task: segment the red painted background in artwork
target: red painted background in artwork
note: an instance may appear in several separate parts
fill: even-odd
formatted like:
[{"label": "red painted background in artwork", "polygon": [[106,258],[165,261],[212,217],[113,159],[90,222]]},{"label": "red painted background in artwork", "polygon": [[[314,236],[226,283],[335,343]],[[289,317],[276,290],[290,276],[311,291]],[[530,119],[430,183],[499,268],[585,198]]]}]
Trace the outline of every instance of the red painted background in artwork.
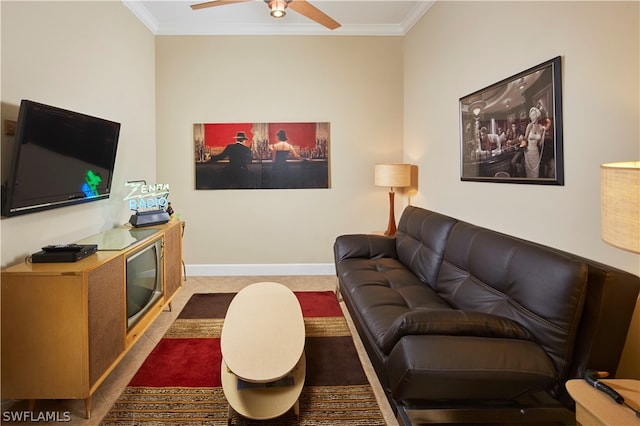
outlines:
[{"label": "red painted background in artwork", "polygon": [[[289,142],[296,146],[308,148],[313,148],[316,144],[316,123],[310,122],[306,123],[269,123],[269,143],[273,144],[279,141],[275,134],[280,130],[285,130]],[[247,138],[252,139],[252,133],[253,123],[205,123],[204,127],[205,145],[211,147],[222,147],[235,142],[235,137],[238,132],[244,132]]]}]

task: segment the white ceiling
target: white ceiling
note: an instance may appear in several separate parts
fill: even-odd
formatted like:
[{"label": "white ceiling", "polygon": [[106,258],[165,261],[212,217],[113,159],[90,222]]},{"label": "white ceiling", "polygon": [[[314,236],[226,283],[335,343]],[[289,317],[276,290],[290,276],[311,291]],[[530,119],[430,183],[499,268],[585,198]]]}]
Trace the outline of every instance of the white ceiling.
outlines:
[{"label": "white ceiling", "polygon": [[405,35],[433,4],[436,0],[309,0],[309,2],[341,24],[340,28],[330,30],[290,9],[284,18],[277,19],[270,16],[267,4],[262,0],[255,0],[197,10],[192,10],[190,6],[205,0],[123,0],[124,4],[156,35]]}]

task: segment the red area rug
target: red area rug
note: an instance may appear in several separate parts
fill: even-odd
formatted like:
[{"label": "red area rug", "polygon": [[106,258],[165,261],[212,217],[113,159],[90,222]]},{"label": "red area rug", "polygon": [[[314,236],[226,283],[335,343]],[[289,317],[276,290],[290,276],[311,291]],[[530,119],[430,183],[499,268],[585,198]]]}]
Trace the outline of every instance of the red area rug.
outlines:
[{"label": "red area rug", "polygon": [[[150,354],[104,419],[101,424],[141,424],[220,425],[227,424],[228,407],[221,386],[220,373],[221,357],[219,337],[227,307],[235,294],[229,293],[193,294],[169,330]],[[344,317],[333,292],[297,292],[305,320],[306,338],[305,348],[307,368],[305,384],[300,400],[300,421],[290,412],[277,419],[259,422],[234,416],[231,424],[306,425],[384,425],[385,423],[360,362]]]}]

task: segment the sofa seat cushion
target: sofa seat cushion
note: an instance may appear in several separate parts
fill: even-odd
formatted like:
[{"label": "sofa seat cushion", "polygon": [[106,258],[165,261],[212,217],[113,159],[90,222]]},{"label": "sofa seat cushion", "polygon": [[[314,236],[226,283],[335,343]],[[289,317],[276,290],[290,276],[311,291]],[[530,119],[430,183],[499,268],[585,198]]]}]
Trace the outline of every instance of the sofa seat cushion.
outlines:
[{"label": "sofa seat cushion", "polygon": [[356,258],[342,260],[338,267],[338,274],[341,279],[341,288],[351,293],[358,287],[368,287],[377,285],[385,287],[392,287],[392,283],[402,286],[409,286],[416,285],[420,283],[416,276],[403,266],[397,259],[389,258],[368,259]]},{"label": "sofa seat cushion", "polygon": [[491,337],[512,339],[533,340],[531,334],[516,322],[504,317],[478,312],[468,312],[452,309],[418,309],[404,314],[398,317],[389,329],[387,333],[382,336],[378,344],[387,355],[399,340],[406,335],[441,335]]},{"label": "sofa seat cushion", "polygon": [[[356,310],[360,320],[381,350],[382,340],[397,319],[415,310],[433,309],[440,310],[452,309],[449,305],[428,286],[421,281],[401,263],[397,259],[389,258],[365,259],[357,258],[343,260],[339,265],[338,275],[340,276],[342,294]],[[343,268],[346,272],[342,274],[340,272]]]},{"label": "sofa seat cushion", "polygon": [[423,399],[440,400],[513,400],[523,395],[548,389],[555,384],[557,374],[553,363],[539,345],[527,340],[467,336],[411,335],[402,338],[394,347],[386,361],[391,393],[395,401],[406,401]]}]

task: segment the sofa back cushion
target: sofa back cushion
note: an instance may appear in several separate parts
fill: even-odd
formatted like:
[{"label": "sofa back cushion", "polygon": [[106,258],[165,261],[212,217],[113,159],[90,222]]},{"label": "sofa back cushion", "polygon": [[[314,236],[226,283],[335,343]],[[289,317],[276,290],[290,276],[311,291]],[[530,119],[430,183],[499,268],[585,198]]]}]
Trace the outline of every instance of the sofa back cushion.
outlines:
[{"label": "sofa back cushion", "polygon": [[443,259],[449,233],[457,221],[450,217],[435,212],[411,206],[407,206],[404,210],[399,222],[396,236],[396,248],[398,259],[422,281],[434,288]]},{"label": "sofa back cushion", "polygon": [[568,257],[537,244],[525,241],[459,221],[451,230],[435,290],[445,300],[457,309],[487,313],[511,319],[526,328],[538,343],[550,356],[556,367],[559,378],[563,379],[567,377],[586,293],[587,265],[578,259]]}]

